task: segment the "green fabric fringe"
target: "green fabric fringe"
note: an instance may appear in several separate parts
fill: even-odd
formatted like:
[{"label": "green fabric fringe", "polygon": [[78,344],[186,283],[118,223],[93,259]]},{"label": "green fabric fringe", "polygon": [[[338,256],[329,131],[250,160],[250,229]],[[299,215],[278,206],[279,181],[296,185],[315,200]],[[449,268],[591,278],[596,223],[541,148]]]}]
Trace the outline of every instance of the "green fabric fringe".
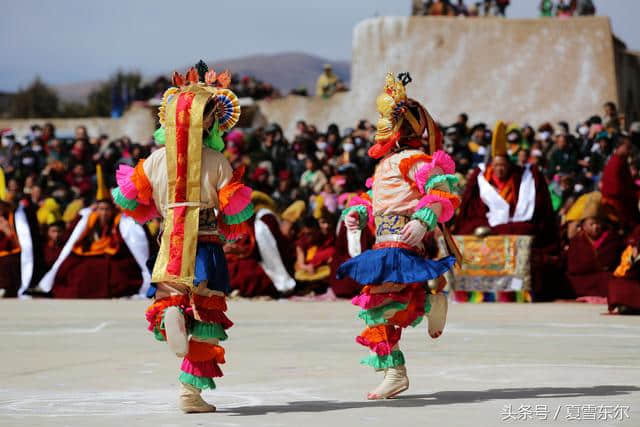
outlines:
[{"label": "green fabric fringe", "polygon": [[438,220],[436,215],[434,213],[430,208],[424,207],[415,212],[411,217],[411,219],[416,219],[422,222],[427,227],[429,231],[435,229]]},{"label": "green fabric fringe", "polygon": [[166,142],[166,132],[165,128],[161,127],[154,132],[153,137],[157,145],[164,145]]},{"label": "green fabric fringe", "polygon": [[185,372],[181,372],[178,380],[184,384],[189,384],[199,389],[215,389],[216,387],[214,380],[212,378],[202,377],[195,376]]},{"label": "green fabric fringe", "polygon": [[366,225],[368,220],[368,214],[366,206],[362,205],[351,206],[346,208],[342,211],[341,218],[343,219],[352,212],[355,211],[358,213],[359,221],[359,227],[362,231]]},{"label": "green fabric fringe", "polygon": [[154,327],[153,332],[155,339],[159,341],[166,341],[165,337],[157,327]]},{"label": "green fabric fringe", "polygon": [[227,340],[228,336],[221,325],[217,323],[207,323],[195,320],[194,320],[192,325],[191,332],[192,336],[199,339],[217,339],[221,341]]},{"label": "green fabric fringe", "polygon": [[223,151],[225,147],[224,142],[222,138],[222,134],[219,130],[219,124],[217,119],[212,129],[207,137],[203,139],[203,144],[207,147],[216,151],[221,152]]},{"label": "green fabric fringe", "polygon": [[253,203],[249,203],[242,211],[237,214],[233,215],[223,215],[224,222],[229,225],[234,225],[239,224],[247,220],[253,216],[254,212],[254,207]]},{"label": "green fabric fringe", "polygon": [[442,175],[437,175],[430,177],[425,186],[425,193],[427,193],[441,183],[446,183],[450,192],[453,192],[455,186],[459,181],[459,177],[455,175],[449,174],[444,174]]},{"label": "green fabric fringe", "polygon": [[119,187],[115,187],[111,192],[114,202],[118,205],[124,209],[129,210],[135,210],[138,205],[138,201],[134,200],[127,199],[122,193]]},{"label": "green fabric fringe", "polygon": [[364,320],[367,326],[372,326],[376,325],[387,324],[387,320],[384,316],[385,313],[390,310],[395,310],[399,311],[407,309],[407,304],[405,304],[395,301],[397,302],[392,302],[386,305],[366,310],[361,310],[358,315],[358,317]]},{"label": "green fabric fringe", "polygon": [[395,350],[388,355],[380,356],[376,354],[372,354],[368,356],[361,360],[361,364],[372,366],[374,369],[379,370],[405,365],[405,360],[403,354],[400,350]]},{"label": "green fabric fringe", "polygon": [[430,299],[429,297],[431,293],[427,289],[426,293],[427,291],[425,306],[425,311],[424,309],[425,315],[426,315],[430,313],[431,308],[431,304]]}]

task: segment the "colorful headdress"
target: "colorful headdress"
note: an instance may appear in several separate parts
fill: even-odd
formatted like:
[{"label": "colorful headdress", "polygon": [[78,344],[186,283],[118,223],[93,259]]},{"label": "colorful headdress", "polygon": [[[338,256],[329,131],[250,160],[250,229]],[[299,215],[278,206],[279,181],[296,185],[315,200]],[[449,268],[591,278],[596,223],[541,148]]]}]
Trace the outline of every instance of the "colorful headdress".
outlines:
[{"label": "colorful headdress", "polygon": [[[220,135],[234,126],[239,119],[240,109],[237,97],[227,88],[230,82],[230,76],[228,72],[217,74],[201,61],[183,76],[174,72],[173,79],[175,87],[169,89],[165,92],[159,114],[161,129],[155,133],[164,141],[166,148],[167,182],[167,207],[159,255],[154,266],[153,276],[155,280],[172,281],[189,285],[193,284],[200,206],[203,145],[215,150],[222,151],[225,146]],[[214,123],[212,129],[204,129],[205,114],[214,113]],[[240,181],[244,169],[240,169],[238,175],[234,180]],[[210,132],[204,139],[203,132]]]},{"label": "colorful headdress", "polygon": [[[380,117],[376,125],[377,129],[374,146],[369,150],[369,155],[374,158],[381,158],[397,145],[403,143],[410,146],[418,147],[422,145],[428,145],[429,152],[434,153],[441,146],[442,135],[437,125],[428,112],[419,102],[407,97],[405,86],[413,80],[408,73],[400,73],[396,79],[392,73],[387,73],[383,90],[376,100],[376,104]],[[427,139],[423,138],[426,129]]]},{"label": "colorful headdress", "polygon": [[[201,59],[195,67],[190,68],[184,76],[177,72],[173,74],[172,79],[174,86],[166,90],[163,96],[158,115],[161,127],[154,134],[154,138],[158,144],[165,144],[166,138],[167,113],[171,105],[177,103],[180,95],[187,93],[198,95],[199,102],[204,103],[201,107],[204,112],[204,105],[213,102],[213,113],[215,117],[215,122],[207,137],[201,142],[208,147],[221,152],[224,148],[224,143],[222,139],[222,133],[228,131],[238,122],[240,115],[240,107],[238,99],[234,93],[228,89],[231,81],[231,75],[228,70],[218,74],[207,66]],[[199,106],[196,110],[200,110]]]}]

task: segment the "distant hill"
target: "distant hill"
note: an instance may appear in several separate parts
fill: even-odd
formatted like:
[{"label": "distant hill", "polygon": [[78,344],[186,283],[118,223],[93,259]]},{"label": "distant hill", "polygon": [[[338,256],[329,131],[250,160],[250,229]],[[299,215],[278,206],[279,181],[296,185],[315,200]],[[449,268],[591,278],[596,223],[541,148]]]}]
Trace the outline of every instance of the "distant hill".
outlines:
[{"label": "distant hill", "polygon": [[[216,61],[208,64],[217,71],[221,71],[226,68],[239,75],[251,75],[258,79],[271,84],[286,95],[291,89],[306,87],[311,94],[315,94],[315,85],[318,75],[322,72],[322,68],[325,63],[330,63],[333,67],[335,73],[349,85],[350,79],[350,61],[331,61],[324,58],[303,53],[290,52],[285,53],[266,55],[252,55],[240,58]],[[187,69],[189,65],[182,68]]]},{"label": "distant hill", "polygon": [[[331,61],[321,57],[297,52],[288,52],[276,54],[253,55],[237,58],[216,61],[208,64],[218,71],[228,69],[238,75],[251,75],[258,79],[271,84],[285,94],[294,88],[306,87],[311,94],[315,94],[315,81],[322,70],[323,64],[328,63],[332,64],[335,73],[349,85],[350,79],[350,61]],[[102,81],[90,81],[71,84],[58,85],[54,86],[62,100],[67,101],[84,102],[91,91],[100,85]],[[181,73],[185,71],[193,64],[188,64],[178,68]],[[162,74],[162,70],[156,75],[151,74],[144,77],[148,79],[153,79]],[[169,77],[174,70],[169,70],[163,74]]]}]

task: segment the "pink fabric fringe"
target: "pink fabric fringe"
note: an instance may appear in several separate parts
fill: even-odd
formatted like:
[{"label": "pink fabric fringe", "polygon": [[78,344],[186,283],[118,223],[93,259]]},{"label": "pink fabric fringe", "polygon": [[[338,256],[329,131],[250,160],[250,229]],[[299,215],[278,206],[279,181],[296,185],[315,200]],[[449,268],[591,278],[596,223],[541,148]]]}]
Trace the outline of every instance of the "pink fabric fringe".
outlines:
[{"label": "pink fabric fringe", "polygon": [[373,177],[369,177],[366,181],[365,184],[366,188],[372,188],[373,184]]},{"label": "pink fabric fringe", "polygon": [[451,174],[455,173],[455,163],[448,154],[440,150],[435,153],[432,157],[432,161],[424,165],[416,172],[415,179],[416,184],[419,190],[422,194],[426,193],[424,188],[426,184],[431,177],[435,168],[438,168],[442,170],[444,174]]},{"label": "pink fabric fringe", "polygon": [[185,357],[182,362],[181,369],[182,371],[195,376],[202,377],[213,378],[218,377],[222,377],[223,374],[218,364],[214,361],[191,361]]},{"label": "pink fabric fringe", "polygon": [[437,195],[429,194],[421,198],[416,208],[416,211],[423,208],[429,207],[433,204],[439,203],[442,209],[440,216],[438,218],[438,222],[443,223],[447,222],[454,216],[455,210],[450,200],[444,197]]},{"label": "pink fabric fringe", "polygon": [[407,303],[410,298],[409,291],[405,290],[401,292],[393,292],[374,294],[362,294],[355,297],[351,300],[352,304],[360,307],[366,310],[378,307],[389,303],[390,302],[396,302]]},{"label": "pink fabric fringe", "polygon": [[138,191],[134,185],[131,181],[131,177],[134,171],[134,168],[127,165],[121,164],[116,172],[116,180],[121,192],[124,196],[126,198],[130,200],[135,200],[138,193]]},{"label": "pink fabric fringe", "polygon": [[227,206],[223,210],[224,215],[235,215],[239,213],[247,207],[251,201],[251,195],[252,191],[250,187],[243,186],[232,195]]}]

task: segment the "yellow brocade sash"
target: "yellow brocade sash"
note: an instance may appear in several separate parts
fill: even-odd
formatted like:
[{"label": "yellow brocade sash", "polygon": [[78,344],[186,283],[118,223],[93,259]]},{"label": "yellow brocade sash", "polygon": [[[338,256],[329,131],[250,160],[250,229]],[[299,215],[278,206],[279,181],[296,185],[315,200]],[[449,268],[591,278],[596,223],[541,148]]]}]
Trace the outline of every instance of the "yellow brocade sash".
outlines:
[{"label": "yellow brocade sash", "polygon": [[159,253],[153,270],[152,281],[179,283],[192,286],[195,274],[195,261],[198,238],[201,183],[201,170],[203,122],[203,114],[206,104],[214,94],[197,85],[192,85],[172,97],[168,104],[166,110],[166,155],[168,178],[168,206]]}]

